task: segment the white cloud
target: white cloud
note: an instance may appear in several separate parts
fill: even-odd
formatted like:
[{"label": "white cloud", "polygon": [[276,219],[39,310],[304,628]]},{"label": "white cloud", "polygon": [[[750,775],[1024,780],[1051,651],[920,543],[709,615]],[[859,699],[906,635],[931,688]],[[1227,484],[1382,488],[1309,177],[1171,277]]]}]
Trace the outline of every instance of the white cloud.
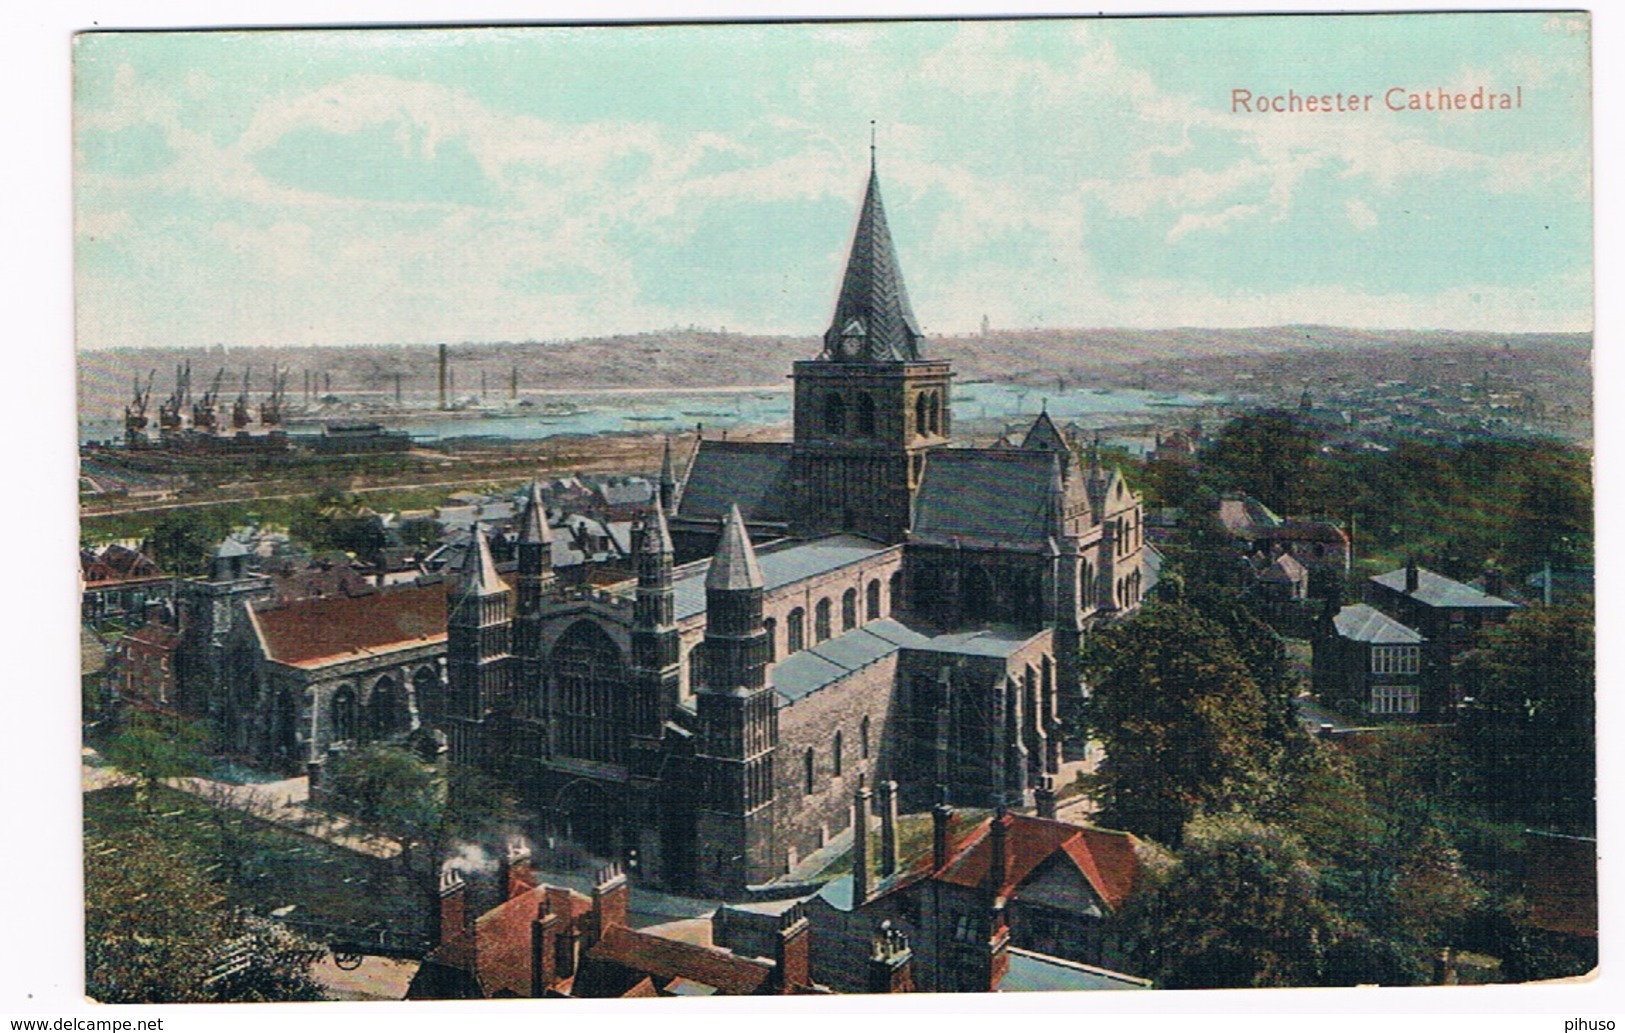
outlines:
[{"label": "white cloud", "polygon": [[1376,212],[1362,200],[1355,199],[1348,202],[1345,209],[1348,220],[1357,230],[1365,231],[1375,228],[1379,221]]}]

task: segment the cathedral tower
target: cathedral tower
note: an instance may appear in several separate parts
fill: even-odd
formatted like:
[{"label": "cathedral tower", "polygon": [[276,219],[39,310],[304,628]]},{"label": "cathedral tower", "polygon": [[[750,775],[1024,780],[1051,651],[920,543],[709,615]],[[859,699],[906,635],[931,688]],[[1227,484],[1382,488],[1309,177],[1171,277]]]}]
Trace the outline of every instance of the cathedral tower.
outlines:
[{"label": "cathedral tower", "polygon": [[490,741],[493,726],[488,718],[511,701],[511,628],[508,589],[496,571],[487,539],[476,523],[458,578],[451,584],[448,601],[447,705],[444,717],[453,762],[485,766],[502,755],[501,744]]},{"label": "cathedral tower", "polygon": [[948,444],[951,430],[949,363],[923,358],[923,335],[911,308],[886,219],[872,153],[870,174],[835,310],[818,359],[795,362],[793,478],[800,534],[850,530],[891,542],[903,540],[911,524],[913,504],[929,450]]},{"label": "cathedral tower", "polygon": [[704,644],[705,684],[696,695],[699,729],[696,756],[699,800],[696,824],[700,889],[722,894],[738,893],[746,885],[766,882],[778,873],[773,822],[774,783],[773,760],[778,738],[774,693],[767,684],[768,644],[763,624],[764,580],[739,510],[732,505],[706,579],[707,626]]},{"label": "cathedral tower", "polygon": [[518,571],[517,598],[518,612],[514,627],[513,649],[518,669],[515,690],[521,710],[525,716],[534,716],[543,674],[541,661],[542,603],[555,584],[552,560],[552,534],[538,484],[532,481],[521,516],[517,548]]}]

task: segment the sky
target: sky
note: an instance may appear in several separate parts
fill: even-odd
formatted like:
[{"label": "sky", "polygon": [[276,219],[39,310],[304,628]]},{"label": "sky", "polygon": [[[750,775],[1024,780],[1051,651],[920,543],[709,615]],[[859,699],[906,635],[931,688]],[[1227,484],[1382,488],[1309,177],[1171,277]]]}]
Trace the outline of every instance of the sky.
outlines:
[{"label": "sky", "polygon": [[[73,46],[76,334],[81,347],[543,340],[692,326],[764,333],[820,334],[827,324],[868,169],[871,119],[886,208],[916,313],[928,334],[1035,327],[1333,325],[1504,331],[1587,331],[1592,329],[1590,39],[1583,15],[1535,14],[1221,18],[84,34]],[[1392,111],[1409,94],[1482,88],[1520,101],[1514,111]],[[1236,90],[1255,97],[1370,95],[1367,111],[1276,113],[1238,109]]]}]

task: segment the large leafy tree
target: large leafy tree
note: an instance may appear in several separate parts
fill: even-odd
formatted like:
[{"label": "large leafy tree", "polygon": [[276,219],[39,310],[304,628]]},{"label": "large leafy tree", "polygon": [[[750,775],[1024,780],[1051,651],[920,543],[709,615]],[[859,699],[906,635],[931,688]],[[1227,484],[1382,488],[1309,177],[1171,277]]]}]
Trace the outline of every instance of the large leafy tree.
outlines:
[{"label": "large leafy tree", "polygon": [[1133,937],[1136,969],[1169,988],[1264,987],[1318,985],[1323,979],[1325,945],[1332,940],[1336,919],[1319,895],[1319,878],[1302,843],[1290,832],[1237,815],[1193,821],[1177,864],[1155,884],[1137,894],[1124,916]]},{"label": "large leafy tree", "polygon": [[1102,821],[1177,848],[1185,823],[1197,814],[1254,805],[1268,796],[1281,745],[1266,734],[1272,724],[1270,709],[1258,685],[1223,628],[1180,602],[1151,602],[1134,621],[1113,626],[1095,638],[1088,655],[1093,691],[1088,713],[1092,734],[1103,743],[1106,755],[1096,778]]},{"label": "large leafy tree", "polygon": [[1587,832],[1595,829],[1595,624],[1590,607],[1529,608],[1484,633],[1481,646],[1465,659],[1462,671],[1473,701],[1461,720],[1473,786],[1481,800],[1509,817],[1545,827]]},{"label": "large leafy tree", "polygon": [[327,798],[396,844],[399,868],[418,890],[430,914],[438,905],[439,868],[461,842],[475,839],[501,821],[508,812],[509,802],[496,783],[468,767],[453,767],[449,772],[425,763],[409,751],[393,745],[373,744],[333,758],[323,775]]},{"label": "large leafy tree", "polygon": [[131,712],[118,732],[102,749],[102,755],[113,767],[136,780],[135,803],[141,809],[149,808],[152,788],[158,782],[197,774],[207,763],[204,753],[208,736],[204,726],[182,718],[158,713],[137,710]]},{"label": "large leafy tree", "polygon": [[85,905],[86,993],[106,1003],[319,1000],[323,994],[307,973],[315,949],[275,926],[244,915],[229,907],[224,889],[212,881],[202,858],[181,839],[163,834],[148,820],[113,836],[89,835],[85,842]]}]

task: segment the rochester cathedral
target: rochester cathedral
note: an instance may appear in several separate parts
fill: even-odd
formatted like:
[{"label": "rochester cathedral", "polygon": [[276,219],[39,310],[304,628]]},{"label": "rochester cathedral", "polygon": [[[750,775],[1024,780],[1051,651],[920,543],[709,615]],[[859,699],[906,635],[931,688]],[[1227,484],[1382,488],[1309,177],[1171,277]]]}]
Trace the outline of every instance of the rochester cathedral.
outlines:
[{"label": "rochester cathedral", "polygon": [[445,738],[451,764],[476,765],[510,781],[551,828],[603,856],[635,860],[642,878],[673,889],[727,896],[776,878],[846,827],[855,789],[894,781],[905,809],[927,806],[943,785],[954,803],[1030,807],[1060,766],[1062,729],[1085,694],[1077,655],[1090,626],[1133,612],[1154,576],[1154,555],[1143,545],[1141,503],[1116,471],[1075,450],[1042,414],[1019,447],[954,448],[951,363],[930,357],[906,292],[872,166],[837,303],[819,355],[794,364],[794,435],[787,444],[702,439],[682,470],[667,452],[658,500],[633,541],[636,577],[611,586],[567,586],[553,575],[551,529],[535,486],[520,517],[516,570],[499,572],[478,524],[460,569],[451,580],[360,597],[266,605],[233,557],[217,557],[212,576],[185,585],[192,645],[179,681],[242,752],[312,772],[345,743],[413,734]]}]

